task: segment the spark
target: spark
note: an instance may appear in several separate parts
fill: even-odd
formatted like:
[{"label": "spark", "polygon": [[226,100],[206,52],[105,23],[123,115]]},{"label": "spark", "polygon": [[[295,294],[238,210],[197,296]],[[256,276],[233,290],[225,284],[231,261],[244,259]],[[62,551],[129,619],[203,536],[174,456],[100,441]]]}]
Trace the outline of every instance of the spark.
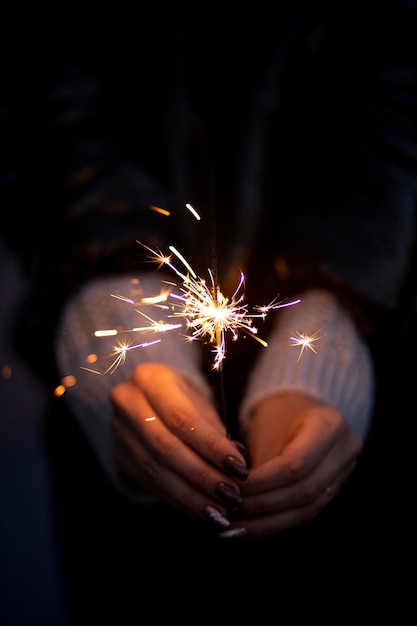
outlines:
[{"label": "spark", "polygon": [[146,342],[139,344],[133,345],[126,342],[119,342],[117,345],[113,347],[112,357],[115,356],[114,360],[104,372],[85,367],[81,367],[81,369],[97,374],[104,375],[113,373],[121,364],[125,362],[127,352],[139,348],[146,348],[156,343],[160,343],[161,339],[158,339],[150,342]]},{"label": "spark", "polygon": [[258,305],[255,307],[255,310],[259,311],[259,317],[265,318],[269,311],[294,305],[300,303],[302,299],[298,299],[288,302],[277,302],[275,298],[270,304],[266,305],[261,305],[263,306]]},{"label": "spark", "polygon": [[161,306],[163,306],[159,304],[162,302],[166,302],[168,296],[168,292],[164,292],[166,293],[157,294],[159,295],[143,298],[141,299],[141,303],[146,304],[158,304]]},{"label": "spark", "polygon": [[297,363],[299,361],[305,349],[309,349],[317,355],[317,351],[314,346],[313,343],[317,341],[322,338],[319,334],[320,330],[318,330],[312,335],[307,335],[303,333],[296,331],[296,337],[290,336],[291,340],[293,340],[292,346],[299,346],[301,347],[299,355],[297,359]]},{"label": "spark", "polygon": [[153,320],[150,316],[146,315],[143,311],[136,309],[136,312],[145,317],[150,323],[148,326],[136,327],[132,328],[132,332],[151,331],[158,333],[161,333],[177,329],[182,327],[182,324],[172,324],[160,321]]},{"label": "spark", "polygon": [[174,283],[170,296],[172,304],[172,317],[182,317],[189,332],[187,336],[191,340],[199,340],[203,343],[212,345],[214,354],[213,369],[220,369],[222,363],[226,356],[226,338],[229,334],[234,342],[242,334],[249,335],[266,347],[269,344],[257,336],[258,330],[254,325],[254,318],[264,318],[270,310],[292,305],[301,301],[279,302],[275,300],[268,305],[255,307],[253,314],[250,312],[244,298],[244,289],[245,277],[242,272],[236,288],[231,297],[227,297],[223,294],[215,280],[212,270],[208,269],[209,282],[198,276],[186,259],[173,245],[168,248],[186,269],[182,272],[172,261],[172,256],[163,254],[159,249],[155,250],[138,242],[148,250],[158,264],[165,264],[181,279],[179,283]]},{"label": "spark", "polygon": [[[191,341],[198,340],[205,344],[211,344],[214,357],[212,369],[221,369],[227,350],[227,337],[236,342],[241,335],[250,336],[266,348],[269,344],[258,336],[258,330],[254,323],[255,318],[264,320],[270,311],[297,304],[302,300],[280,301],[276,298],[266,305],[256,306],[250,311],[244,297],[245,277],[242,272],[232,296],[226,298],[215,278],[215,272],[211,269],[207,269],[208,281],[197,275],[192,266],[176,247],[170,245],[168,255],[158,248],[154,249],[141,242],[137,241],[149,253],[148,261],[156,264],[158,270],[166,266],[174,275],[175,279],[170,281],[165,278],[162,282],[166,285],[166,289],[159,294],[141,298],[138,302],[119,294],[111,294],[111,296],[135,307],[135,311],[146,319],[148,323],[129,329],[118,329],[96,330],[94,334],[98,337],[117,335],[121,333],[144,332],[164,333],[184,328],[184,339]],[[134,345],[121,341],[113,348],[113,361],[103,374],[112,373],[125,361],[128,351],[138,348],[143,348],[162,341],[159,339],[151,342],[139,343]],[[171,323],[157,320],[141,311],[140,306],[149,306],[165,309],[165,316],[183,321]],[[298,359],[306,348],[316,351],[312,343],[320,338],[316,334],[311,337],[297,332],[297,337],[292,337],[293,345],[302,346]],[[200,216],[191,204],[185,205],[196,220],[201,220]],[[167,210],[151,205],[151,209],[165,215],[171,215]]]},{"label": "spark", "polygon": [[134,301],[127,297],[119,294],[111,294],[111,298],[112,297],[116,299],[119,299],[128,303],[133,304],[134,304]]},{"label": "spark", "polygon": [[[173,246],[169,246],[169,248],[173,254],[175,254],[177,257],[183,264],[193,277],[193,278],[197,278],[196,274],[190,265],[179,251]],[[177,273],[181,276],[183,274],[180,274],[173,268],[176,273]]]},{"label": "spark", "polygon": [[195,209],[191,204],[187,203],[185,206],[191,213],[194,216],[196,220],[200,221],[201,219],[200,215],[198,213]]},{"label": "spark", "polygon": [[152,210],[161,214],[165,216],[170,216],[170,211],[154,205],[152,205],[150,206],[151,210]]},{"label": "spark", "polygon": [[101,330],[97,330],[93,333],[97,337],[102,337],[113,336],[118,334],[118,331],[115,329],[105,329]]}]

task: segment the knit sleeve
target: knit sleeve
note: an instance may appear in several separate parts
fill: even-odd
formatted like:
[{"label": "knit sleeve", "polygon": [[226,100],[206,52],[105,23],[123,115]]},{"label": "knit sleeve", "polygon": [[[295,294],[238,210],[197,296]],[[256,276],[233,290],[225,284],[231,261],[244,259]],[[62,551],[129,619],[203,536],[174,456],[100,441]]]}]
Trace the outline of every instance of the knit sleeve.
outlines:
[{"label": "knit sleeve", "polygon": [[[342,308],[332,294],[324,290],[311,290],[301,295],[300,303],[281,310],[266,349],[262,351],[259,360],[251,373],[240,411],[240,423],[244,433],[256,405],[268,396],[284,392],[300,392],[310,395],[339,410],[350,427],[364,439],[369,431],[373,406],[374,388],[374,372],[369,348],[346,311]],[[314,338],[309,347],[301,341],[307,336]]]},{"label": "knit sleeve", "polygon": [[[67,387],[65,397],[86,438],[95,452],[103,468],[115,485],[120,489],[113,453],[113,445],[110,424],[112,408],[108,393],[112,387],[129,378],[134,367],[145,362],[165,363],[183,375],[209,397],[211,390],[199,368],[200,356],[198,344],[186,340],[180,328],[172,331],[156,332],[152,328],[148,330],[137,330],[151,325],[151,320],[169,323],[172,319],[162,319],[161,310],[153,306],[139,304],[143,298],[158,295],[161,290],[161,281],[152,275],[139,277],[110,277],[88,283],[69,301],[63,313],[56,338],[55,349],[59,372],[63,379],[67,376],[74,377],[75,384]],[[116,361],[118,355],[113,348],[121,343],[127,344],[130,348],[124,352],[124,358]],[[117,330],[117,336],[96,337],[95,330]]]}]

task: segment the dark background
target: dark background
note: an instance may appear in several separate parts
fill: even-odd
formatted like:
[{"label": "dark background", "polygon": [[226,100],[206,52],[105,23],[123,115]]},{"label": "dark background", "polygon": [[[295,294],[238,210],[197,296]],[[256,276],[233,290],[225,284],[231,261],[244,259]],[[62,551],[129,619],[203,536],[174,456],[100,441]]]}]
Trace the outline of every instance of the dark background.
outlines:
[{"label": "dark background", "polygon": [[[53,495],[53,475],[46,443],[46,404],[50,390],[44,389],[27,366],[15,352],[12,345],[11,326],[18,307],[26,292],[26,283],[14,256],[6,247],[0,238],[0,527],[0,626],[69,626],[69,620],[63,583]],[[43,358],[39,355],[40,364]]]}]

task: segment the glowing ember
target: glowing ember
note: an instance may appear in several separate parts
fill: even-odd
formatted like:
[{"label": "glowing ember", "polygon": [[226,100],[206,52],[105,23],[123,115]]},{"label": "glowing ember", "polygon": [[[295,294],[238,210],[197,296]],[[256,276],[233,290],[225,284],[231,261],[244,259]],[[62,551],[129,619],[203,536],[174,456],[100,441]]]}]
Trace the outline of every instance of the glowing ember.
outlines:
[{"label": "glowing ember", "polygon": [[290,344],[293,346],[299,346],[301,347],[299,355],[297,361],[300,359],[305,349],[309,349],[317,354],[316,348],[312,345],[315,341],[318,341],[321,337],[318,336],[319,331],[310,336],[300,333],[296,330],[296,337],[291,337],[294,343]]}]

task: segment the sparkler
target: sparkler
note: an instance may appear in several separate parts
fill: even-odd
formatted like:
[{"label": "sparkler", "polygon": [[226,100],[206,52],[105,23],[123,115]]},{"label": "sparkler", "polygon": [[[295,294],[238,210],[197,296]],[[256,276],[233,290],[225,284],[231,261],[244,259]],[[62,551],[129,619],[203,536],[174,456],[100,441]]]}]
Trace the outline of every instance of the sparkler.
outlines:
[{"label": "sparkler", "polygon": [[[243,272],[232,296],[226,297],[214,279],[212,270],[208,268],[209,283],[195,273],[191,265],[173,245],[169,247],[171,254],[165,256],[160,250],[154,250],[141,243],[151,254],[151,259],[161,267],[165,265],[181,280],[167,284],[168,288],[158,295],[142,298],[139,303],[119,294],[109,294],[113,297],[135,306],[158,306],[168,310],[167,317],[183,320],[173,323],[153,319],[138,307],[134,310],[146,319],[147,324],[122,331],[114,329],[94,331],[95,337],[107,337],[130,332],[154,332],[158,334],[185,328],[184,338],[190,341],[199,340],[204,344],[211,344],[214,357],[212,368],[219,371],[226,356],[228,334],[234,342],[242,335],[250,336],[259,342],[262,346],[267,347],[267,342],[258,336],[258,330],[254,323],[256,318],[264,320],[270,311],[300,303],[299,299],[288,302],[279,302],[275,299],[267,305],[255,306],[251,313],[244,297],[244,288],[245,278]],[[125,362],[128,351],[140,348],[145,348],[162,340],[157,340],[134,344],[121,340],[113,349],[113,361],[103,374],[110,374],[116,370],[119,365]],[[172,261],[173,254],[186,270],[182,272]],[[98,371],[83,367],[96,373]]]},{"label": "sparkler", "polygon": [[[222,292],[219,285],[215,281],[213,271],[208,269],[209,282],[196,274],[192,267],[179,251],[173,246],[169,247],[171,255],[165,255],[159,250],[154,250],[141,243],[151,254],[160,267],[167,265],[180,280],[170,293],[172,316],[184,318],[186,327],[192,333],[186,336],[191,340],[198,340],[212,345],[214,354],[213,369],[220,369],[222,363],[226,356],[226,337],[228,333],[235,342],[242,333],[248,335],[260,342],[265,347],[269,344],[257,336],[258,330],[254,325],[253,319],[258,318],[264,319],[269,311],[299,303],[300,299],[289,302],[279,302],[273,301],[267,305],[256,306],[252,313],[245,302],[243,293],[245,279],[244,274],[240,273],[240,279],[232,297],[226,297]],[[174,254],[184,267],[187,273],[182,272],[171,260]]]},{"label": "sparkler", "polygon": [[[223,419],[228,431],[222,367],[227,351],[227,338],[236,341],[242,335],[251,337],[267,348],[268,343],[258,336],[258,330],[254,323],[256,319],[264,320],[271,311],[298,304],[302,300],[280,301],[275,298],[266,305],[258,305],[250,309],[245,300],[245,277],[242,271],[236,287],[230,298],[224,295],[217,280],[213,269],[207,268],[208,281],[196,274],[192,266],[176,247],[169,245],[169,254],[164,254],[161,250],[152,248],[138,241],[149,254],[149,259],[160,268],[166,267],[173,273],[175,281],[164,280],[160,282],[166,286],[159,293],[142,297],[139,302],[120,294],[109,294],[113,297],[135,307],[135,311],[145,319],[144,325],[128,329],[96,330],[94,334],[98,337],[116,336],[120,333],[137,333],[152,332],[157,335],[183,329],[185,339],[211,345],[213,354],[212,369],[221,371],[219,379]],[[85,367],[81,368],[100,375],[112,374],[126,359],[129,350],[144,349],[163,340],[159,337],[152,341],[137,342],[119,341],[114,347],[111,355],[112,361],[104,373]],[[307,348],[316,353],[313,343],[319,339],[318,333],[308,336],[297,331],[292,345],[301,347],[297,362]],[[157,320],[143,311],[147,306],[163,310],[166,317],[165,321]],[[186,206],[198,221],[200,216],[191,205]],[[169,213],[157,207],[151,207],[164,215]]]},{"label": "sparkler", "polygon": [[[169,254],[165,254],[159,249],[153,249],[137,240],[150,254],[150,260],[158,265],[159,269],[165,266],[174,274],[177,280],[170,282],[165,280],[166,288],[158,294],[141,299],[139,303],[123,295],[113,294],[110,295],[134,306],[145,306],[154,305],[166,310],[168,318],[179,320],[175,322],[157,321],[138,307],[134,309],[147,320],[147,324],[127,330],[119,331],[115,330],[95,331],[96,337],[114,335],[120,332],[141,332],[152,331],[158,334],[180,329],[185,329],[184,337],[190,341],[199,340],[202,344],[211,344],[213,355],[212,369],[220,370],[227,353],[227,336],[234,342],[242,335],[249,336],[258,341],[262,346],[267,347],[268,343],[258,335],[254,320],[259,319],[264,320],[270,311],[299,304],[300,298],[289,302],[273,300],[268,305],[256,306],[251,310],[246,302],[244,293],[245,275],[241,272],[239,281],[232,295],[228,298],[223,294],[212,269],[208,268],[208,281],[196,274],[192,266],[174,245],[169,246]],[[125,360],[129,350],[145,348],[162,340],[133,344],[120,340],[113,350],[113,361],[103,374],[113,373]],[[316,353],[313,343],[320,338],[316,332],[312,337],[297,332],[297,337],[290,337],[294,341],[292,345],[301,347],[299,358],[307,347]],[[186,207],[198,221],[201,217],[192,206],[187,203]],[[169,215],[169,212],[156,206],[150,208],[164,215]]]}]

